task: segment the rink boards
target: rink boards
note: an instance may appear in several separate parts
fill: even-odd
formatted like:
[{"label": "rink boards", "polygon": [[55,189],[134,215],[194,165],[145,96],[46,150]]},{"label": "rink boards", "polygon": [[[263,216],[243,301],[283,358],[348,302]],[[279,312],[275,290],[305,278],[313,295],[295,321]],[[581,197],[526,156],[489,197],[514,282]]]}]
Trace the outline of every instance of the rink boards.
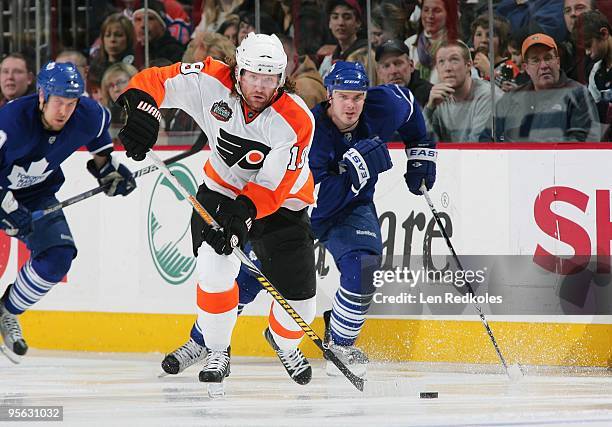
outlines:
[{"label": "rink boards", "polygon": [[[22,324],[30,345],[38,348],[101,351],[164,352],[183,342],[194,319],[195,277],[189,230],[190,208],[157,172],[139,178],[137,190],[127,198],[108,198],[101,195],[64,209],[80,251],[67,278],[23,318]],[[459,254],[523,255],[532,257],[538,247],[552,254],[571,254],[576,247],[592,261],[601,261],[594,254],[609,254],[612,235],[609,166],[612,162],[612,151],[594,146],[552,146],[533,144],[501,149],[487,145],[440,149],[436,186],[430,193],[438,209],[452,220],[452,241]],[[497,360],[478,316],[465,314],[460,316],[406,315],[379,316],[368,321],[359,342],[374,358],[396,360],[492,363]],[[491,326],[508,359],[526,364],[606,366],[611,356],[612,326],[611,316],[507,315],[489,317]],[[405,155],[402,149],[392,149],[393,169],[380,177],[376,197],[379,217],[383,217],[383,241],[397,255],[422,253],[425,241],[431,239],[432,254],[448,254],[444,240],[435,237],[432,218],[424,199],[410,194],[404,182]],[[260,332],[265,328],[271,299],[262,293],[238,321],[231,348],[236,355],[272,355]],[[77,152],[66,162],[64,170],[67,180],[59,195],[62,200],[97,185],[85,169],[88,152]],[[0,280],[3,288],[11,281],[28,254],[23,246],[2,234],[0,238]],[[324,259],[318,253],[318,314],[329,307],[339,276],[328,253]],[[173,171],[193,193],[202,179],[202,169],[208,150],[181,162]],[[309,356],[318,355],[315,346],[305,342],[304,349]],[[147,166],[146,162],[127,162],[132,170]],[[175,155],[178,151],[159,151],[164,158]],[[314,322],[314,330],[322,332],[320,317]]]}]

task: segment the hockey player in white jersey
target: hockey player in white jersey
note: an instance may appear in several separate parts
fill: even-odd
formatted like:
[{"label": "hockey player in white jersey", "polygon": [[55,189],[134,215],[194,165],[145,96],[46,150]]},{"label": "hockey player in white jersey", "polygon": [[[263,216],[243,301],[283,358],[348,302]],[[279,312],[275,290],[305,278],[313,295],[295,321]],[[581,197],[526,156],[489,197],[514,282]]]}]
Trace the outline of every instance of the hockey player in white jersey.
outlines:
[{"label": "hockey player in white jersey", "polygon": [[[314,186],[308,163],[308,152],[313,138],[314,124],[312,115],[302,100],[291,92],[291,85],[287,84],[285,70],[287,59],[280,42],[276,36],[250,33],[236,50],[236,64],[226,64],[208,57],[204,62],[191,64],[179,63],[166,67],[146,69],[134,76],[127,89],[118,100],[128,114],[126,125],[119,134],[129,157],[142,161],[156,141],[160,118],[158,107],[179,108],[190,114],[207,135],[211,148],[211,156],[204,166],[204,179],[196,198],[215,218],[222,228],[211,228],[194,212],[191,225],[194,253],[197,257],[197,323],[208,351],[194,352],[195,356],[207,354],[199,377],[201,382],[221,384],[230,372],[229,341],[237,318],[238,288],[235,281],[241,264],[233,255],[232,238],[242,247],[249,239],[268,278],[307,322],[312,322],[315,314],[315,264],[312,234],[306,208],[314,202]],[[292,378],[300,384],[309,383],[312,369],[297,347],[304,334],[278,303],[273,302],[265,335]]]}]

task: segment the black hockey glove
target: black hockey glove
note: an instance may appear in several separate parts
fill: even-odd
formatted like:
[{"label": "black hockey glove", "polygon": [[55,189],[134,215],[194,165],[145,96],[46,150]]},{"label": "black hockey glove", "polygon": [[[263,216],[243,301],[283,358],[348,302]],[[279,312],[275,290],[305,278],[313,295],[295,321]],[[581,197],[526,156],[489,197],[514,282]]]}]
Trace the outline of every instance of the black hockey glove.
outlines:
[{"label": "black hockey glove", "polygon": [[343,155],[343,159],[340,163],[340,171],[346,170],[349,174],[353,186],[356,192],[364,187],[367,183],[369,179],[375,177],[379,174],[390,169],[392,166],[390,155],[386,145],[378,136],[371,139],[360,140]]},{"label": "black hockey glove", "polygon": [[152,96],[141,90],[132,88],[123,93],[117,100],[118,104],[123,107],[127,115],[127,119],[126,123],[119,133],[119,138],[125,147],[127,156],[137,161],[141,161],[146,157],[146,153],[153,147],[157,139],[161,118],[161,114],[158,109],[157,103]]},{"label": "black hockey glove", "polygon": [[107,162],[98,170],[93,158],[87,162],[87,169],[98,181],[101,186],[106,186],[104,191],[107,196],[113,196],[120,195],[125,196],[132,192],[136,187],[136,182],[129,169],[112,157],[110,155]]},{"label": "black hockey glove", "polygon": [[13,194],[9,189],[0,189],[0,229],[5,230],[6,234],[12,236],[16,237],[22,240],[32,232],[32,217],[30,211],[16,200]]},{"label": "black hockey glove", "polygon": [[234,200],[229,199],[221,202],[217,208],[215,216],[219,224],[222,228],[205,227],[203,231],[203,237],[207,244],[211,246],[218,255],[230,255],[235,247],[243,247],[248,237],[248,233],[251,227],[253,220],[256,216],[256,210],[255,206],[250,199],[244,196],[239,196]]},{"label": "black hockey glove", "polygon": [[432,148],[423,148],[415,147],[406,150],[408,158],[407,166],[407,170],[404,176],[407,185],[411,193],[418,195],[422,195],[420,188],[423,183],[429,191],[433,186],[436,178],[436,168],[437,150]]}]

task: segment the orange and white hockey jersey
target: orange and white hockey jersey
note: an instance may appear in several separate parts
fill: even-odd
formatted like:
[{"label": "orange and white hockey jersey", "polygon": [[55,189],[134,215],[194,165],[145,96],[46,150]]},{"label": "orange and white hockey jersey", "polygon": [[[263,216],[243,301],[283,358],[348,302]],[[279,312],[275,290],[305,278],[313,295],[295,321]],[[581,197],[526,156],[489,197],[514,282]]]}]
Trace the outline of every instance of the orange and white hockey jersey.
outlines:
[{"label": "orange and white hockey jersey", "polygon": [[260,113],[251,117],[244,107],[241,98],[232,92],[233,85],[230,66],[209,57],[204,62],[190,64],[180,63],[165,67],[144,69],[132,78],[128,87],[142,90],[150,94],[161,108],[180,108],[189,114],[207,135],[212,152],[204,167],[204,183],[208,188],[233,198],[241,194],[252,200],[256,207],[258,219],[269,215],[282,207],[296,211],[314,203],[314,182],[308,166],[308,151],[312,142],[314,130],[314,119],[306,104],[297,95],[284,93],[274,102]]}]

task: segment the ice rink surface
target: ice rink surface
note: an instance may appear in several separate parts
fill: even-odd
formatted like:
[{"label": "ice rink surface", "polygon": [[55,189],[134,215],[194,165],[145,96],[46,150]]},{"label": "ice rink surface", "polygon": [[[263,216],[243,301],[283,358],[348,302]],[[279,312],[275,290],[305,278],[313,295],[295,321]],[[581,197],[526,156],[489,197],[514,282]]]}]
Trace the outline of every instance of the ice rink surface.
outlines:
[{"label": "ice rink surface", "polygon": [[[370,365],[366,389],[362,394],[343,378],[326,377],[322,360],[313,360],[313,380],[308,386],[300,386],[292,382],[275,358],[232,358],[232,375],[227,380],[225,398],[210,400],[204,385],[196,379],[200,367],[194,366],[178,376],[159,378],[161,354],[114,354],[57,352],[32,350],[20,365],[13,365],[0,354],[0,405],[64,405],[64,421],[53,425],[158,426],[310,426],[515,426],[612,426],[612,376],[605,370],[560,372],[531,370],[521,381],[510,382],[504,375],[484,372],[481,367],[434,364],[374,363]],[[438,391],[438,399],[420,399],[419,392]],[[2,425],[27,425],[13,422]]]}]

